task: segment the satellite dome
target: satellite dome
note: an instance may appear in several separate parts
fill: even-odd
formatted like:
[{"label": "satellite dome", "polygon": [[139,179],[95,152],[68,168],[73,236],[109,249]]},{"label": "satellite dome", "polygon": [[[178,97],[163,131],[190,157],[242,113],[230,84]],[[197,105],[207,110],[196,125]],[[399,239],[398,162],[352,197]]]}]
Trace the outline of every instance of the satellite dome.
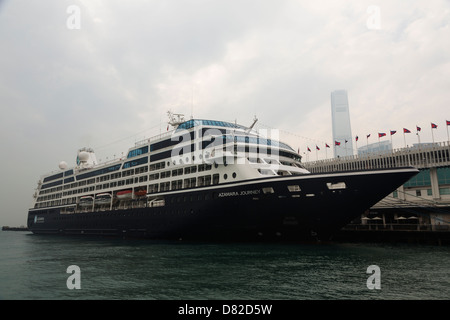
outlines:
[{"label": "satellite dome", "polygon": [[90,156],[89,157],[89,153],[85,151],[81,151],[78,155],[78,159],[82,162],[86,162],[88,161]]},{"label": "satellite dome", "polygon": [[65,161],[61,161],[59,164],[59,168],[62,170],[65,170],[67,167],[67,163]]}]

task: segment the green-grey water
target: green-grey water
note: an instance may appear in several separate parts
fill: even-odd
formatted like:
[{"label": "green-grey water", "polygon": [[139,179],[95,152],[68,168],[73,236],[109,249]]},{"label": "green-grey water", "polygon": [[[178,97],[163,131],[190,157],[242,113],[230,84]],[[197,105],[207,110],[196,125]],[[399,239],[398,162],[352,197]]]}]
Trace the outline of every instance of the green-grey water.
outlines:
[{"label": "green-grey water", "polygon": [[[201,243],[78,237],[41,236],[25,232],[2,231],[0,235],[0,299],[18,299],[22,300],[39,299],[143,299],[176,300],[187,299],[304,300],[314,299],[325,300],[347,299],[354,300],[382,299],[387,300],[433,299],[446,300],[450,298],[450,249],[445,246],[394,244],[365,244],[343,243],[319,244],[268,243]],[[367,279],[372,275],[367,273],[367,268],[373,264],[380,268],[381,289],[367,289]],[[78,281],[80,289],[68,289],[67,280],[73,275],[67,272],[67,267],[77,265],[80,270]]]}]

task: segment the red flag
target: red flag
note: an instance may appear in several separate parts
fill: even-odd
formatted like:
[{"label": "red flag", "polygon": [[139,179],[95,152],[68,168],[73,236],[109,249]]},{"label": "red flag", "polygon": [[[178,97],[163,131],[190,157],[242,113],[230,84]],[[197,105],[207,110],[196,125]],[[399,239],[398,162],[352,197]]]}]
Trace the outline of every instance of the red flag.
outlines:
[{"label": "red flag", "polygon": [[411,133],[410,130],[409,130],[405,128],[403,128],[403,132],[406,133]]},{"label": "red flag", "polygon": [[328,148],[330,148],[330,147],[326,142],[325,146]]},{"label": "red flag", "polygon": [[308,146],[307,149],[310,153],[311,151],[309,147]]},{"label": "red flag", "polygon": [[393,135],[397,132],[395,130],[391,130],[390,133],[390,135]]},{"label": "red flag", "polygon": [[431,124],[431,128],[437,128],[438,126],[436,124],[432,123]]},{"label": "red flag", "polygon": [[449,126],[450,125],[450,121],[446,120],[446,125]]},{"label": "red flag", "polygon": [[386,133],[378,133],[379,138],[387,135],[386,134]]},{"label": "red flag", "polygon": [[335,145],[338,146],[341,144],[340,142],[336,141],[335,140]]},{"label": "red flag", "polygon": [[167,127],[167,132],[169,129],[169,124]]},{"label": "red flag", "polygon": [[416,125],[417,131],[421,131],[421,129],[418,125],[417,127]]},{"label": "red flag", "polygon": [[365,137],[369,138],[370,136],[370,134],[369,134]]},{"label": "red flag", "polygon": [[355,140],[358,141],[358,136],[356,136]]},{"label": "red flag", "polygon": [[316,145],[316,149],[319,150],[321,149]]}]

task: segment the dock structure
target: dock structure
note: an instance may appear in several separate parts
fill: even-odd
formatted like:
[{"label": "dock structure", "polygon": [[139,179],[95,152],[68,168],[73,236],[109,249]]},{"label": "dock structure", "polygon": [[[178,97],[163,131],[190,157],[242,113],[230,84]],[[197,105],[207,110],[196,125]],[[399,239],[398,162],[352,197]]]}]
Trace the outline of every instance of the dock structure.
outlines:
[{"label": "dock structure", "polygon": [[328,172],[379,169],[412,166],[421,170],[417,175],[372,207],[358,218],[342,229],[340,236],[346,239],[389,240],[428,241],[440,243],[450,243],[450,141],[436,143],[419,145],[412,147],[397,149],[382,153],[375,153],[336,158],[307,162],[303,165],[312,173],[324,173]]}]

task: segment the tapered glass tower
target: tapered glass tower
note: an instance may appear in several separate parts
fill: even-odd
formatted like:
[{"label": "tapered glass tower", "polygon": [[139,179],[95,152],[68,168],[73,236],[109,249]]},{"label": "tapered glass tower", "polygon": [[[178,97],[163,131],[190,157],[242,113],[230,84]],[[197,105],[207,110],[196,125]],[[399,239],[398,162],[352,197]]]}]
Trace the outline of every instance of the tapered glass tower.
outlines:
[{"label": "tapered glass tower", "polygon": [[331,105],[332,119],[333,143],[334,157],[343,157],[353,155],[353,145],[351,129],[349,109],[348,96],[346,90],[336,90],[331,93]]}]

